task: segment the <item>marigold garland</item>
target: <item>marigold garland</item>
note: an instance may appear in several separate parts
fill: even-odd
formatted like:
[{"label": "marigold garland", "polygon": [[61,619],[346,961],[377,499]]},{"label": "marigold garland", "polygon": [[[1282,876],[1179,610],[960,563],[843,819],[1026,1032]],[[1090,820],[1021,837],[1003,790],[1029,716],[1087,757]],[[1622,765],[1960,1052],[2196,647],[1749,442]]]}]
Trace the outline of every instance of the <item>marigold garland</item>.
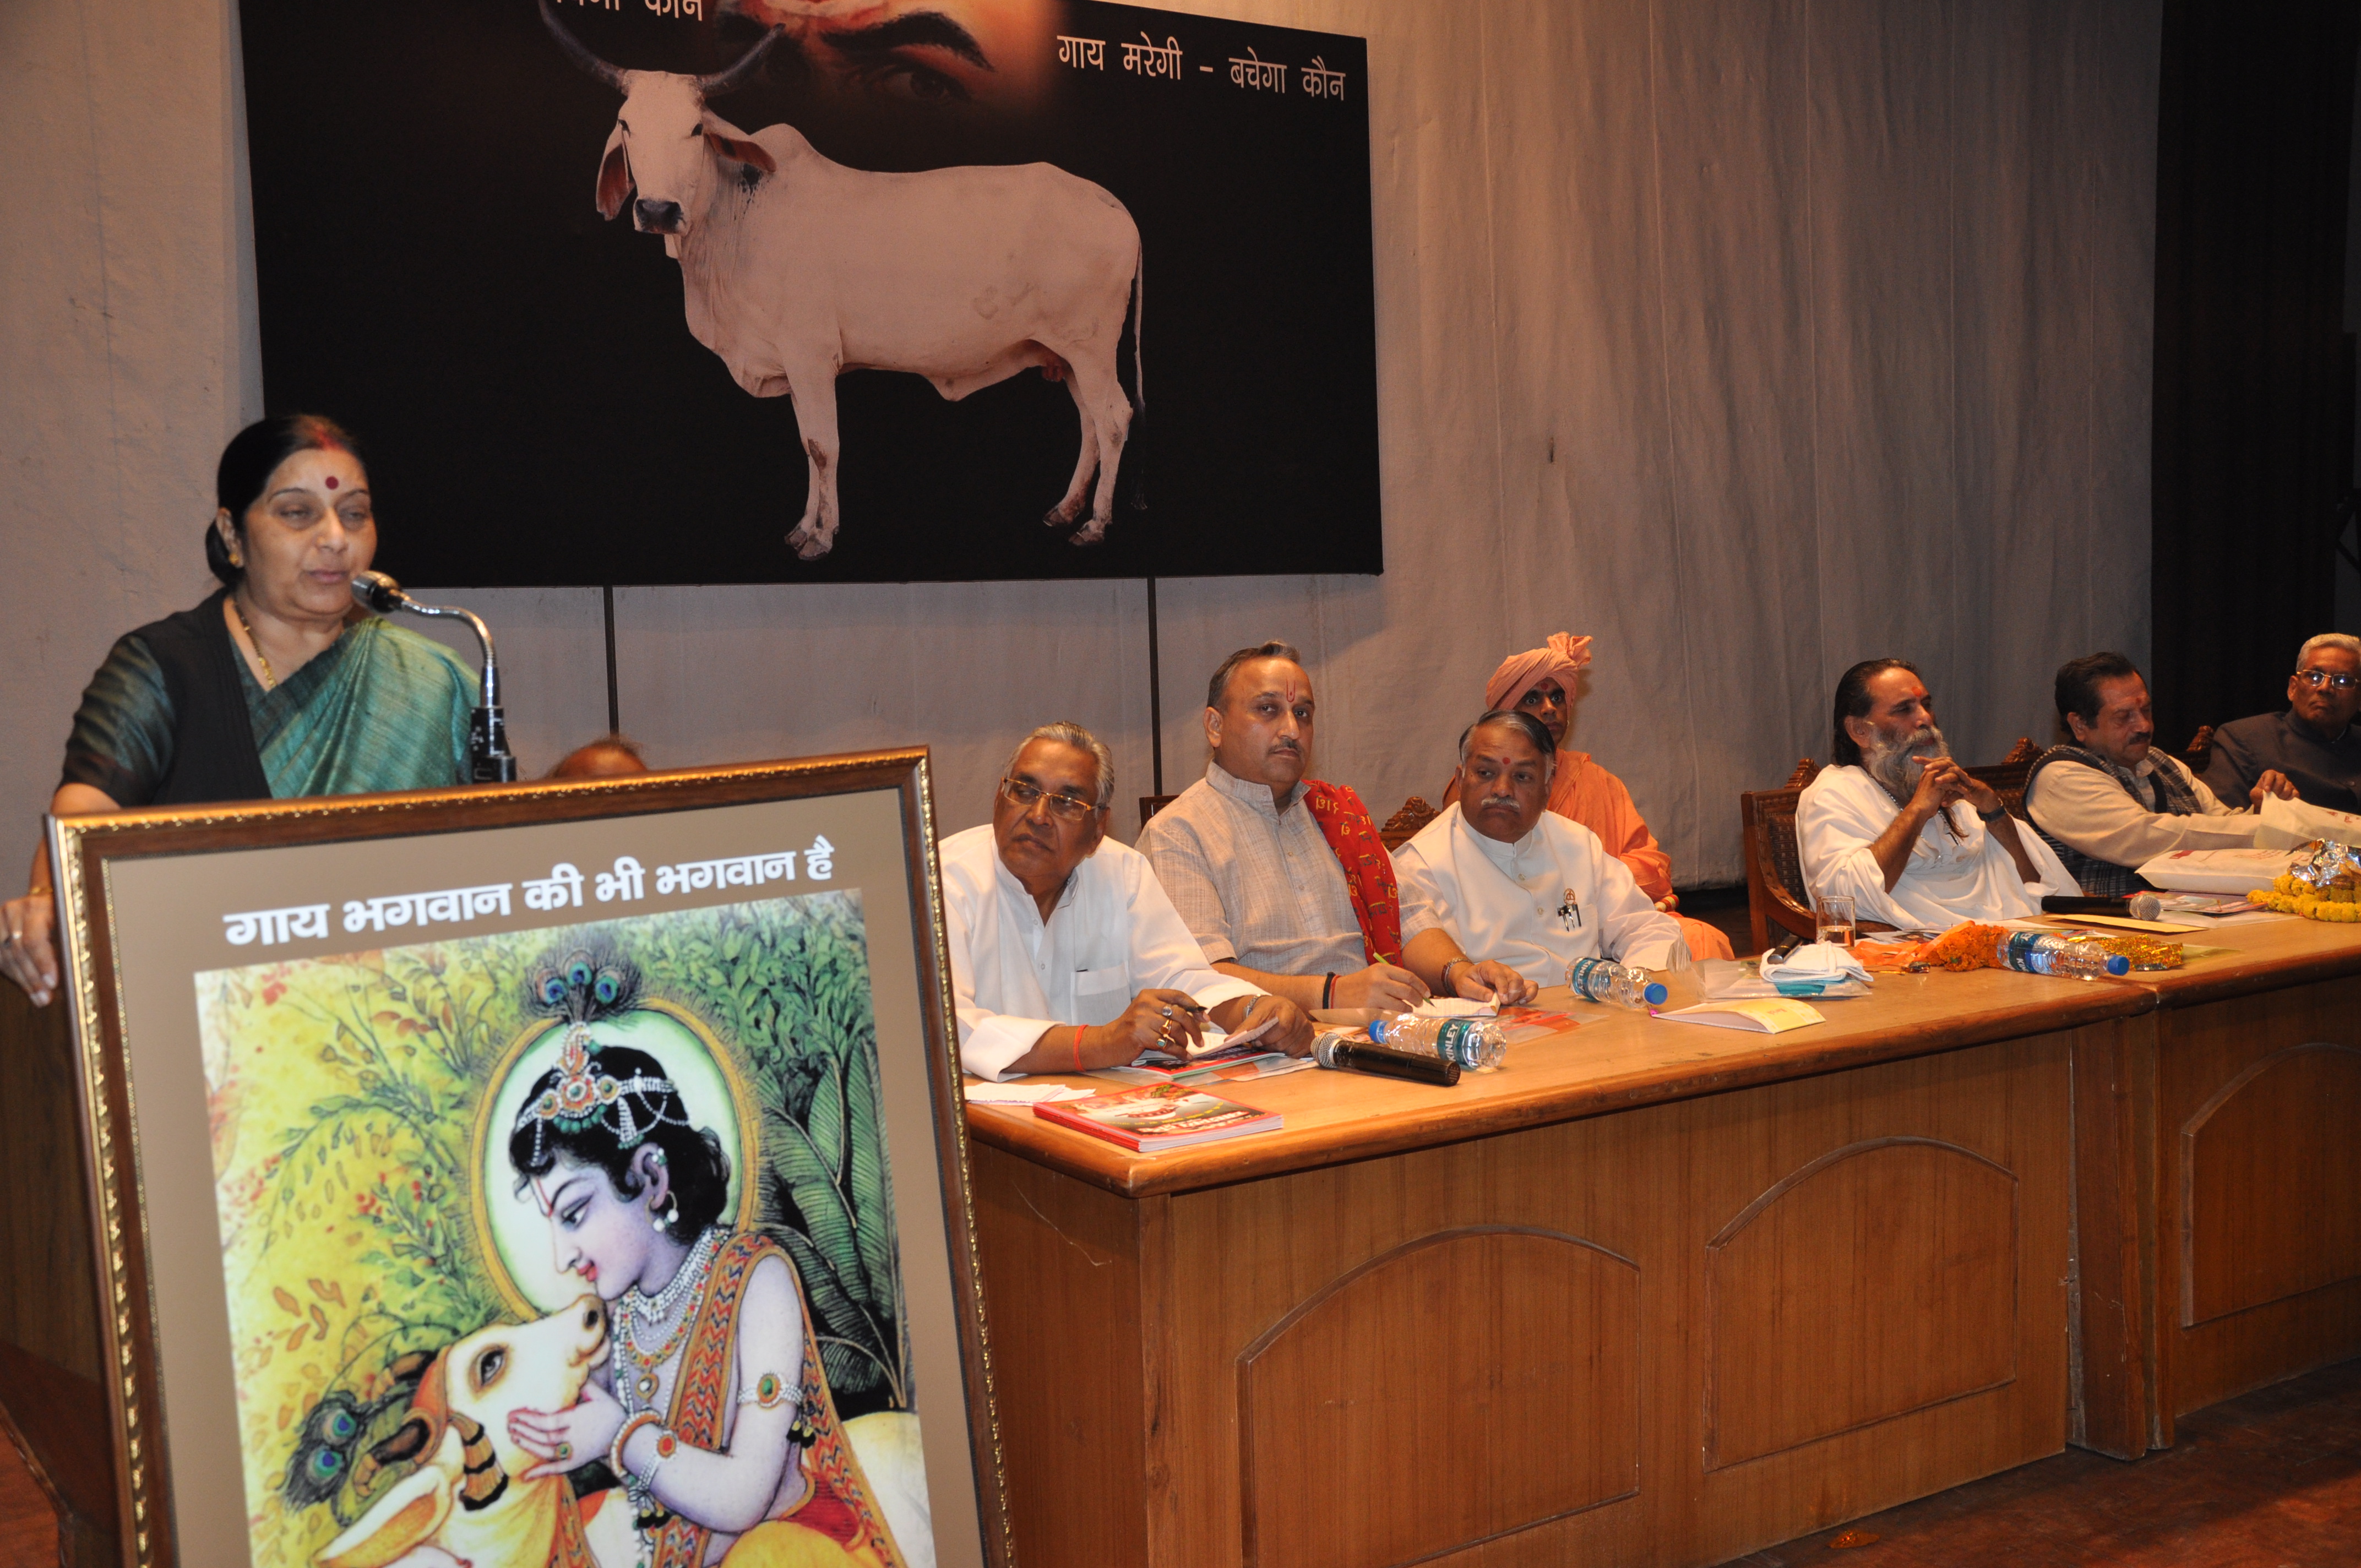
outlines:
[{"label": "marigold garland", "polygon": [[2271,888],[2253,890],[2247,896],[2253,905],[2327,923],[2361,924],[2361,902],[2355,902],[2361,890],[2347,885],[2333,885],[2323,892],[2290,873],[2279,876]]},{"label": "marigold garland", "polygon": [[1997,948],[2009,934],[2005,927],[1969,922],[1955,927],[1921,948],[1917,961],[1958,972],[1986,967],[2000,967],[1996,959]]}]

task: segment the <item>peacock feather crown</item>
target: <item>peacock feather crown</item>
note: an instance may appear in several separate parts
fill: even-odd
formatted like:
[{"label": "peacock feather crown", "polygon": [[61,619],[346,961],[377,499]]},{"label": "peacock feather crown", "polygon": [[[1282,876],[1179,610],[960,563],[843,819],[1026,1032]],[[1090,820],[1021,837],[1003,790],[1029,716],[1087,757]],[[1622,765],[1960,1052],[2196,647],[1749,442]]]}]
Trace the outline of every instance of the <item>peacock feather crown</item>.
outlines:
[{"label": "peacock feather crown", "polygon": [[[622,1078],[606,1069],[600,1059],[602,1046],[591,1025],[630,1012],[638,1003],[641,988],[640,971],[603,936],[535,967],[530,980],[533,1010],[566,1023],[556,1064],[544,1074],[517,1116],[516,1129],[533,1128],[536,1158],[549,1128],[574,1136],[598,1125],[608,1132],[622,1150],[632,1149],[661,1124],[691,1126],[673,1081],[642,1067],[627,1068]],[[635,1051],[624,1050],[623,1056],[651,1061]]]}]

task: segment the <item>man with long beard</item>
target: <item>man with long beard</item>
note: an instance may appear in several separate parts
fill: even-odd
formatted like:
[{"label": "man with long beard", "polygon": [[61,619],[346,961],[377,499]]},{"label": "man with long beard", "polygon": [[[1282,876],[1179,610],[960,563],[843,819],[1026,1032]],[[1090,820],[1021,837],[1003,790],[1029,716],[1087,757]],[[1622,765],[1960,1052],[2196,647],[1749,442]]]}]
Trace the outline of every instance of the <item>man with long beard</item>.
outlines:
[{"label": "man with long beard", "polygon": [[2072,895],[2081,891],[2055,853],[2027,827],[2008,814],[1996,793],[1953,761],[1914,665],[1891,658],[1858,663],[1840,679],[1834,703],[1832,762],[1801,793],[1795,818],[1803,875],[1810,896],[1850,895],[1860,919],[1898,928],[1944,929],[1962,920],[1997,921],[2037,916],[2044,895]]}]

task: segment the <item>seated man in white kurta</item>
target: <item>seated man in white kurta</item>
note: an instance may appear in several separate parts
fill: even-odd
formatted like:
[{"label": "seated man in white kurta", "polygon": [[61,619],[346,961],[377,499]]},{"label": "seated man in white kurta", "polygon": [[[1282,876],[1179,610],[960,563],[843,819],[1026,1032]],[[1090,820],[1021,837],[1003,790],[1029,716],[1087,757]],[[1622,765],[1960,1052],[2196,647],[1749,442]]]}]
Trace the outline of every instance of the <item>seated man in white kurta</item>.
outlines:
[{"label": "seated man in white kurta", "polygon": [[1839,681],[1834,707],[1834,761],[1801,793],[1795,819],[1806,894],[1850,895],[1860,920],[1894,928],[1946,929],[1962,920],[1999,921],[2038,916],[2043,895],[2074,895],[2081,891],[2054,851],[2006,810],[1995,791],[1954,762],[1931,710],[1931,699],[1912,665],[1884,658],[1855,664]]},{"label": "seated man in white kurta", "polygon": [[1268,1024],[1259,1042],[1296,1056],[1309,1052],[1311,1022],[1294,1004],[1212,970],[1141,855],[1104,835],[1115,783],[1111,753],[1080,725],[1054,724],[1033,731],[1014,754],[996,790],[992,823],[952,835],[939,847],[962,1066],[995,1081],[1014,1074],[1083,1070],[1129,1062],[1150,1047],[1178,1052],[1202,1039],[1204,1018],[1235,1035]]},{"label": "seated man in white kurta", "polygon": [[1439,994],[1522,1003],[1542,985],[1564,983],[1573,959],[1598,955],[1652,970],[1686,966],[1689,952],[1675,918],[1659,911],[1625,867],[1590,829],[1546,808],[1556,747],[1547,729],[1528,712],[1499,710],[1486,714],[1461,738],[1458,799],[1398,851],[1394,861],[1405,902],[1415,894],[1430,902],[1443,924],[1405,943],[1403,961]]}]

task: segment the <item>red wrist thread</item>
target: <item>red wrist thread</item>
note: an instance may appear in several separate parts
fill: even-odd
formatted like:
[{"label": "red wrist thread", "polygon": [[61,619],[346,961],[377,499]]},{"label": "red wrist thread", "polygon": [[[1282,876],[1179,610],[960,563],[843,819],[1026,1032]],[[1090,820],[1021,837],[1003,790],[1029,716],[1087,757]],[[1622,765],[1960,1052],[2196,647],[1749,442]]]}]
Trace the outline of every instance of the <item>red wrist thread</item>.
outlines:
[{"label": "red wrist thread", "polygon": [[1082,1041],[1085,1026],[1078,1025],[1075,1029],[1073,1050],[1074,1054],[1074,1071],[1078,1073],[1082,1072]]}]

